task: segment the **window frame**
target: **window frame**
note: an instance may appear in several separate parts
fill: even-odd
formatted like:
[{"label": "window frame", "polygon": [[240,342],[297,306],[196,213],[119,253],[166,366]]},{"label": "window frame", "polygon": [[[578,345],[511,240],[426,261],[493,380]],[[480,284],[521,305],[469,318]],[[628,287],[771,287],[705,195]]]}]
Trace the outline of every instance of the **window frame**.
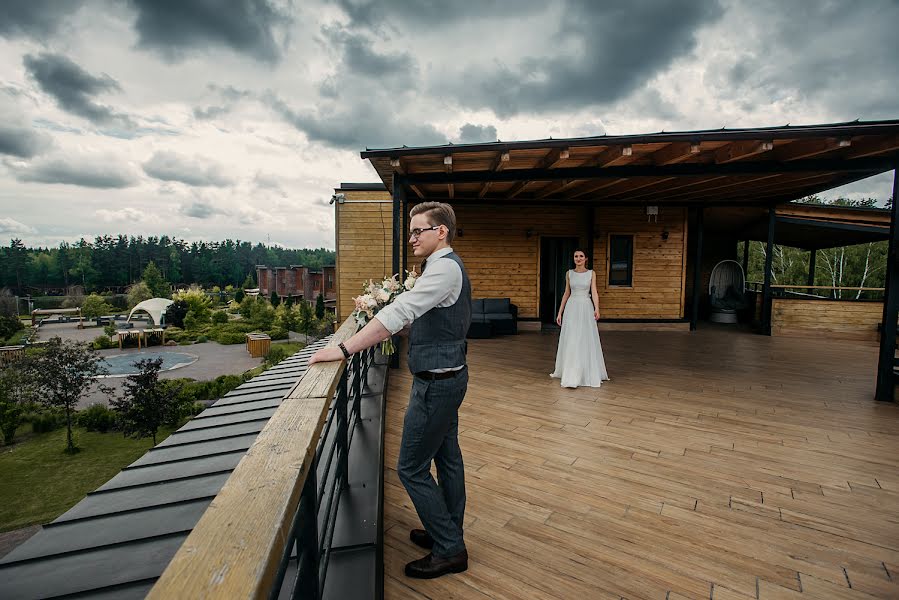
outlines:
[{"label": "window frame", "polygon": [[[606,280],[608,288],[613,289],[633,289],[634,285],[634,266],[636,251],[636,234],[632,233],[609,233],[607,240],[607,261]],[[628,258],[628,275],[626,283],[613,283],[612,278],[612,272],[613,258],[612,254],[613,246],[613,238],[630,238],[630,250]]]}]

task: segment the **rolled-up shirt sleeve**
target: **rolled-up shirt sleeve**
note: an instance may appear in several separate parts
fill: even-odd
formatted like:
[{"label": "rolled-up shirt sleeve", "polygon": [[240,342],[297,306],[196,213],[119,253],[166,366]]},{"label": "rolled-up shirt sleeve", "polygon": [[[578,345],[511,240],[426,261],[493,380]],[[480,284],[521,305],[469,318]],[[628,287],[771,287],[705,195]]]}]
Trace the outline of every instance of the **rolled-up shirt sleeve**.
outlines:
[{"label": "rolled-up shirt sleeve", "polygon": [[451,305],[458,299],[462,286],[462,272],[458,264],[453,260],[438,260],[430,261],[426,270],[417,280],[413,289],[400,294],[394,302],[381,310],[375,316],[391,334],[395,334],[433,308],[452,300]]}]

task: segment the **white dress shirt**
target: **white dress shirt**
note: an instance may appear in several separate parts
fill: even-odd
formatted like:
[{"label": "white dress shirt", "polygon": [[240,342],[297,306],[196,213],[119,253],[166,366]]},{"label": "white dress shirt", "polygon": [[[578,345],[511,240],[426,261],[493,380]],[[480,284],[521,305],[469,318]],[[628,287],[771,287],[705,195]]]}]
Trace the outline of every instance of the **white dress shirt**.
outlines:
[{"label": "white dress shirt", "polygon": [[[437,260],[453,251],[450,246],[433,252],[427,259],[426,268],[417,280],[413,288],[400,294],[394,302],[380,310],[375,317],[393,335],[433,308],[451,306],[458,301],[462,288],[462,270],[454,260]],[[447,369],[435,369],[434,372],[462,369],[463,365]]]}]

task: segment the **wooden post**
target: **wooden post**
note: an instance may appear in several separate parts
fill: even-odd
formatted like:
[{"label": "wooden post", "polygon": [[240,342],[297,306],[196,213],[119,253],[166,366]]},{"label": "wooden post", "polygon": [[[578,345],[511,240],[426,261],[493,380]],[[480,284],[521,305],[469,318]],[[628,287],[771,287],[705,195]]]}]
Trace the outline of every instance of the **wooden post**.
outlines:
[{"label": "wooden post", "polygon": [[402,263],[400,272],[400,281],[405,282],[406,277],[405,272],[408,268],[408,230],[408,214],[409,210],[408,205],[408,201],[404,195],[402,203],[402,221],[401,232],[403,236],[401,240],[402,250]]},{"label": "wooden post", "polygon": [[587,268],[591,270],[593,269],[594,262],[593,258],[594,250],[595,224],[595,209],[592,205],[587,207],[586,212],[586,246],[585,250],[587,255]]},{"label": "wooden post", "polygon": [[894,181],[893,185],[890,233],[887,256],[887,266],[884,290],[883,315],[880,336],[880,345],[875,397],[879,401],[894,401],[894,393],[895,383],[894,370],[896,361],[895,356],[895,348],[897,332],[897,319],[899,319],[899,228],[896,223],[899,218],[899,168],[894,167]]},{"label": "wooden post", "polygon": [[[402,229],[404,220],[401,213],[406,200],[404,179],[398,174],[394,172],[393,177],[393,236],[392,273],[400,273],[400,261],[401,257],[400,248],[400,244],[402,243],[403,233]],[[399,368],[399,352],[394,352],[390,359],[390,368]],[[399,348],[399,337],[394,335],[394,346]]]},{"label": "wooden post", "polygon": [[813,286],[815,285],[816,265],[816,259],[817,249],[811,249],[810,252],[808,272],[808,277],[807,281],[809,288],[807,292],[810,294],[813,294]]},{"label": "wooden post", "polygon": [[694,332],[697,328],[699,309],[700,290],[701,281],[703,237],[704,219],[704,208],[700,206],[696,211],[696,243],[692,300],[690,330]]},{"label": "wooden post", "polygon": [[743,261],[742,265],[743,269],[744,280],[748,278],[748,273],[750,244],[750,240],[744,240],[743,257]]},{"label": "wooden post", "polygon": [[762,333],[771,336],[771,325],[772,307],[771,286],[773,259],[773,252],[775,236],[776,214],[775,207],[769,207],[768,231],[766,252],[762,307]]}]

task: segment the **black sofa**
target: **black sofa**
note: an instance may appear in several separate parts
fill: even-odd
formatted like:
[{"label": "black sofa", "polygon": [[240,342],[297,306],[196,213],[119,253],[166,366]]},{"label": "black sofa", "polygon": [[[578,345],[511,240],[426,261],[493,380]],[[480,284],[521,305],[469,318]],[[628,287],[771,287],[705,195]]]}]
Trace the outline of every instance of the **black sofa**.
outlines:
[{"label": "black sofa", "polygon": [[512,304],[509,298],[472,299],[472,321],[468,334],[468,338],[488,338],[495,334],[517,334],[517,327],[518,309],[516,305]]}]

